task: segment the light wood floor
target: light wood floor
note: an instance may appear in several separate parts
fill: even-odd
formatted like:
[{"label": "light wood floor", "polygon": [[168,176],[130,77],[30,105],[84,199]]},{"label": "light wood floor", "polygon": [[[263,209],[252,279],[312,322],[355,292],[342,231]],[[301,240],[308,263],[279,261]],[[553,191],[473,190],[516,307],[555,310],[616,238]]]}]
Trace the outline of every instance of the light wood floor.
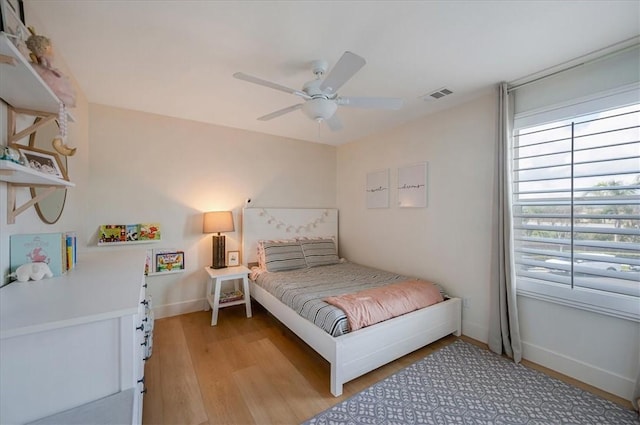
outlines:
[{"label": "light wood floor", "polygon": [[[257,304],[253,303],[253,318],[246,319],[244,305],[220,309],[217,327],[210,327],[211,312],[199,312],[157,320],[155,324],[153,354],[146,364],[145,377],[147,392],[144,397],[143,424],[298,424],[309,418],[456,340],[454,336],[447,337],[346,384],[342,397],[333,397],[329,391],[329,364]],[[571,379],[570,382],[630,408],[630,403]],[[531,364],[525,363],[566,381],[567,378]],[[483,345],[464,337],[466,341]]]}]

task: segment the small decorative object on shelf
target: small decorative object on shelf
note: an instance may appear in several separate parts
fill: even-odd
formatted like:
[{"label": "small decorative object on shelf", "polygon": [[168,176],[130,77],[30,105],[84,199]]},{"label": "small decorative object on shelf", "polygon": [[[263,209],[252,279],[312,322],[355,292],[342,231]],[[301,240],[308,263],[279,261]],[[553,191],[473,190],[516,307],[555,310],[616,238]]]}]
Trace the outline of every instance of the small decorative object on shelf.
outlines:
[{"label": "small decorative object on shelf", "polygon": [[56,151],[62,155],[67,156],[73,156],[76,152],[77,148],[71,148],[66,145],[68,123],[67,122],[67,117],[68,113],[66,107],[64,103],[60,102],[58,114],[58,122],[60,131],[58,135],[51,141],[52,145]]},{"label": "small decorative object on shelf", "polygon": [[0,155],[0,159],[5,160],[11,161],[18,164],[21,164],[25,161],[20,159],[22,159],[20,154],[16,149],[11,147],[6,146],[2,148],[2,154]]},{"label": "small decorative object on shelf", "polygon": [[24,165],[37,171],[68,181],[68,177],[64,166],[59,157],[55,152],[51,152],[29,146],[16,144],[12,146],[18,150],[24,159]]},{"label": "small decorative object on shelf", "polygon": [[232,266],[238,266],[239,264],[239,251],[229,251],[227,254],[227,266],[231,267]]},{"label": "small decorative object on shelf", "polygon": [[12,42],[27,59],[28,55],[28,50],[25,43],[26,40],[29,36],[29,32],[25,25],[25,21],[23,1],[21,0],[0,0],[0,31],[4,32],[10,38]]},{"label": "small decorative object on shelf", "polygon": [[31,52],[32,66],[45,82],[62,102],[68,107],[76,107],[76,96],[74,88],[68,78],[57,69],[53,67],[53,48],[50,39],[44,36],[36,34],[34,29],[30,27],[31,36],[27,39],[26,44]]},{"label": "small decorative object on shelf", "polygon": [[117,224],[101,225],[99,229],[99,236],[98,245],[128,244],[133,243],[145,243],[161,241],[161,227],[159,223],[142,223],[140,224]]}]

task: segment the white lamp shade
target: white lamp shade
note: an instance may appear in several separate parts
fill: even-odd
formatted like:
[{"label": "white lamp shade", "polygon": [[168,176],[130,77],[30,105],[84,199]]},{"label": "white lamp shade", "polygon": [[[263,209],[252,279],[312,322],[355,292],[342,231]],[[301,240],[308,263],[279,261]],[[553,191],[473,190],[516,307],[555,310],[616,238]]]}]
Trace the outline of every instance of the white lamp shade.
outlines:
[{"label": "white lamp shade", "polygon": [[234,231],[234,227],[233,216],[231,211],[214,211],[212,212],[207,212],[204,214],[203,227],[203,233],[211,233],[230,232]]}]

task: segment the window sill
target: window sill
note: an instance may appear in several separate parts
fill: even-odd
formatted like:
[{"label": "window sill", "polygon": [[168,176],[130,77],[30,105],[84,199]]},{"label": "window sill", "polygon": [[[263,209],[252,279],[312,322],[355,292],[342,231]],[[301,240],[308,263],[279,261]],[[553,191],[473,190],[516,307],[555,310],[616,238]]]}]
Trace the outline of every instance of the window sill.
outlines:
[{"label": "window sill", "polygon": [[635,322],[640,322],[640,305],[638,298],[630,296],[610,293],[604,293],[600,291],[584,288],[570,288],[564,285],[547,282],[537,281],[533,279],[519,279],[517,286],[517,295],[554,303],[614,317]]}]

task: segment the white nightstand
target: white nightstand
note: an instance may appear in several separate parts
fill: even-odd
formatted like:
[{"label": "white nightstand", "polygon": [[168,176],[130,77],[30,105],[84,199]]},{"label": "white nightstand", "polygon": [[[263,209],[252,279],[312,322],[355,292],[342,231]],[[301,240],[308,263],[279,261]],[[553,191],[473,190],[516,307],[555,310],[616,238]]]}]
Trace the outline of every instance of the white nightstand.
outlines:
[{"label": "white nightstand", "polygon": [[[252,316],[248,278],[250,271],[247,267],[241,265],[217,269],[213,269],[209,267],[205,267],[209,277],[206,296],[208,303],[204,311],[208,311],[212,307],[212,315],[211,326],[215,326],[217,322],[219,308],[243,304],[245,304],[246,312],[248,318]],[[220,303],[220,296],[222,281],[242,279],[243,283],[243,299]],[[239,290],[237,281],[235,284],[235,290]]]}]

